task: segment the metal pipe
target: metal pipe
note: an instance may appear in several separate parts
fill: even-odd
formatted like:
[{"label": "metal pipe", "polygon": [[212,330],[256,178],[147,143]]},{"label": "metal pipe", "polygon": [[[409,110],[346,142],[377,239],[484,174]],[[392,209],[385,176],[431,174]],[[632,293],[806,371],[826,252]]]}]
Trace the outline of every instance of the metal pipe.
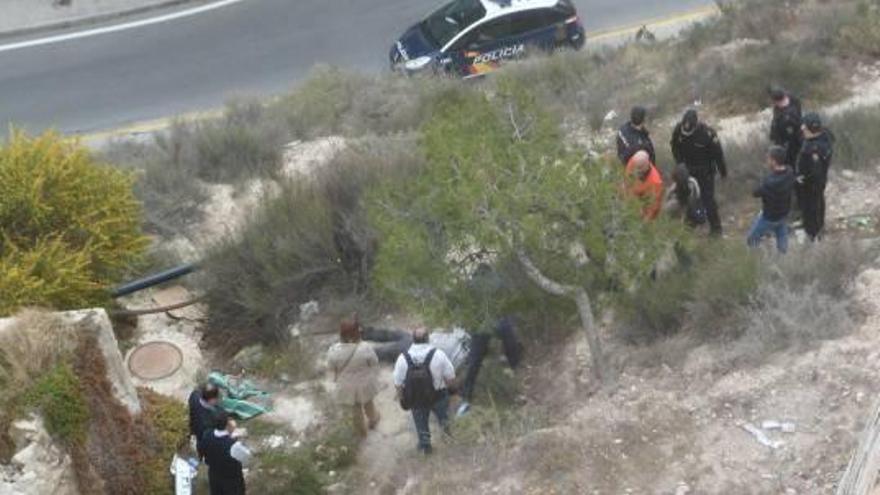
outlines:
[{"label": "metal pipe", "polygon": [[151,314],[164,313],[190,306],[198,303],[204,300],[205,296],[200,296],[193,299],[161,307],[153,308],[134,309],[114,310],[109,311],[109,315],[112,317],[128,317],[146,315]]},{"label": "metal pipe", "polygon": [[131,294],[154,286],[186,275],[198,270],[199,266],[195,263],[190,263],[182,265],[139,279],[123,284],[115,288],[111,292],[111,297],[116,298]]}]

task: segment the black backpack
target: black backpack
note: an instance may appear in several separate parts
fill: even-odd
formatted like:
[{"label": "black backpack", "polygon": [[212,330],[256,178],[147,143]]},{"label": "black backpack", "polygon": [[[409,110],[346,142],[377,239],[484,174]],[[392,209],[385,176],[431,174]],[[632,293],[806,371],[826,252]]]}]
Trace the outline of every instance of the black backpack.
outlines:
[{"label": "black backpack", "polygon": [[433,379],[430,368],[430,364],[436,349],[431,349],[428,353],[424,361],[418,364],[415,364],[408,352],[402,353],[408,365],[401,398],[401,407],[405,410],[430,408],[436,403],[438,395],[434,387]]}]

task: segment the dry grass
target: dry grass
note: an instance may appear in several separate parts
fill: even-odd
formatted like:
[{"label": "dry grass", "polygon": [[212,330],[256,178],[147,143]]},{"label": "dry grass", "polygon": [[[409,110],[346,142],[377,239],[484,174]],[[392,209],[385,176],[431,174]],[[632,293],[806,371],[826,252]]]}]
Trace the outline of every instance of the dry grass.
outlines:
[{"label": "dry grass", "polygon": [[876,167],[880,161],[880,142],[877,138],[876,130],[880,125],[880,104],[868,107],[847,111],[829,118],[827,124],[835,136],[835,155],[832,167],[836,169],[846,168],[854,170],[868,170]]},{"label": "dry grass", "polygon": [[837,49],[843,54],[848,56],[859,55],[871,57],[880,57],[880,3],[876,0],[866,0],[859,2],[854,13],[845,24],[841,25],[836,32],[835,43]]},{"label": "dry grass", "polygon": [[[762,364],[774,353],[791,349],[799,352],[821,341],[840,337],[853,330],[860,314],[849,298],[849,286],[864,267],[876,258],[877,253],[845,240],[838,242],[826,242],[795,249],[786,257],[764,256],[734,245],[718,247],[710,258],[697,261],[692,271],[657,280],[648,290],[656,300],[641,308],[635,315],[625,313],[624,339],[642,344],[624,348],[623,364],[639,367],[674,366],[683,362],[692,348],[703,344],[722,345],[724,349],[719,368],[729,369]],[[665,322],[673,326],[657,326],[658,322]]]},{"label": "dry grass", "polygon": [[720,337],[727,342],[723,359],[730,368],[761,364],[772,354],[791,349],[798,352],[808,349],[818,342],[843,336],[857,327],[856,322],[860,316],[858,308],[853,305],[848,293],[851,284],[862,269],[876,258],[876,253],[857,244],[845,240],[838,242],[828,241],[794,250],[786,257],[769,257],[761,260],[761,282],[748,302],[733,307],[734,314]]},{"label": "dry grass", "polygon": [[37,310],[24,310],[15,317],[14,322],[0,331],[0,404],[6,407],[12,399],[30,386],[34,381],[56,365],[63,359],[72,355],[77,343],[76,336],[77,328],[68,324],[55,315]]}]

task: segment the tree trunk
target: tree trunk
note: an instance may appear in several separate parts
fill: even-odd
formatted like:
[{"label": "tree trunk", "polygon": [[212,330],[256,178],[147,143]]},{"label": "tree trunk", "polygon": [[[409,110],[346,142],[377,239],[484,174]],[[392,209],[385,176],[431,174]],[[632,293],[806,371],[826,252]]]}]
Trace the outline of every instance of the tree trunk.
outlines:
[{"label": "tree trunk", "polygon": [[588,294],[585,289],[578,287],[575,293],[573,294],[573,298],[577,305],[583,329],[589,348],[593,365],[593,374],[595,378],[599,383],[603,383],[605,379],[605,370],[604,355],[602,349],[601,340],[595,325],[590,299]]},{"label": "tree trunk", "polygon": [[525,253],[520,251],[518,255],[519,260],[529,278],[541,289],[551,294],[570,298],[576,303],[582,326],[590,351],[592,363],[592,372],[594,377],[599,383],[603,383],[605,378],[605,365],[600,338],[596,328],[590,299],[586,290],[582,287],[562,284],[547,277],[539,270]]}]

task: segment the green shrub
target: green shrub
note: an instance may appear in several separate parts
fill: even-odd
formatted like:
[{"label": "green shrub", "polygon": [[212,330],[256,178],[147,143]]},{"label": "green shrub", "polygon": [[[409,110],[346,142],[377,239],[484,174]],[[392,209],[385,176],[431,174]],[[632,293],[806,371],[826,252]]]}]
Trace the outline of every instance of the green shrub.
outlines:
[{"label": "green shrub", "polygon": [[280,166],[283,146],[290,140],[289,135],[281,122],[271,119],[262,103],[254,101],[234,101],[229,103],[221,119],[200,121],[194,124],[194,143],[196,162],[191,165],[195,167],[197,176],[209,182],[232,183],[244,178],[273,176]]},{"label": "green shrub", "polygon": [[716,240],[709,243],[700,245],[680,258],[672,269],[658,274],[655,280],[645,280],[633,293],[621,298],[621,314],[626,322],[624,337],[631,341],[652,341],[658,337],[667,336],[689,328],[704,336],[712,336],[721,326],[719,322],[730,316],[741,306],[748,303],[758,285],[759,277],[759,261],[741,242]]},{"label": "green shrub", "polygon": [[[728,367],[759,364],[774,353],[792,348],[799,350],[807,349],[819,341],[841,337],[856,328],[852,304],[846,293],[855,277],[865,265],[876,258],[876,253],[847,242],[829,242],[808,246],[786,257],[770,258],[752,255],[757,284],[753,289],[740,291],[749,296],[732,299],[701,309],[704,325],[697,329],[705,336],[721,337],[726,343],[721,364]],[[738,263],[734,269],[723,272],[724,284],[735,283],[736,279],[746,280],[739,271],[745,266]],[[721,335],[716,334],[719,327],[727,330]],[[697,326],[691,313],[691,324]]]},{"label": "green shrub", "polygon": [[[284,123],[274,118],[262,102],[251,100],[235,100],[228,103],[221,116],[190,121],[177,121],[167,131],[156,133],[154,146],[145,151],[141,166],[156,167],[161,171],[173,171],[169,177],[152,177],[159,187],[170,187],[173,192],[191,190],[193,178],[220,183],[237,183],[252,177],[273,177],[281,163],[283,147],[291,139]],[[176,184],[169,182],[173,177],[190,183]]]},{"label": "green shrub", "polygon": [[286,376],[285,381],[297,382],[314,376],[316,355],[310,350],[306,344],[298,339],[294,339],[287,343],[274,346],[270,349],[266,349],[261,358],[251,371],[259,376],[277,380],[282,376]]},{"label": "green shrub", "polygon": [[258,474],[250,479],[248,489],[254,493],[269,495],[321,495],[325,493],[325,475],[319,471],[308,454],[298,450],[293,452],[275,451],[263,454],[259,457]]},{"label": "green shrub", "polygon": [[630,342],[650,341],[658,337],[674,333],[680,330],[685,318],[685,305],[694,298],[695,272],[678,269],[662,275],[656,280],[643,282],[630,297],[622,298],[621,315],[626,322],[623,337]]},{"label": "green shrub", "polygon": [[418,165],[420,158],[410,138],[376,138],[353,144],[315,174],[314,179],[283,183],[279,195],[264,199],[251,221],[236,238],[226,241],[209,254],[205,267],[212,332],[208,336],[233,347],[255,341],[273,344],[287,339],[287,327],[295,318],[299,304],[330,294],[338,297],[362,292],[366,289],[375,250],[375,238],[364,216],[361,200],[364,191],[381,178],[392,176]]},{"label": "green shrub", "polygon": [[82,444],[86,439],[89,411],[81,390],[79,381],[70,365],[63,362],[40,378],[25,395],[26,406],[36,408],[45,420],[47,431],[52,435],[68,445]]},{"label": "green shrub", "polygon": [[691,300],[686,304],[687,324],[698,334],[705,336],[717,336],[723,321],[731,316],[741,306],[747,304],[757,290],[761,276],[760,260],[739,240],[717,242],[705,246],[697,265]]},{"label": "green shrub", "polygon": [[67,325],[56,316],[51,314],[29,310],[17,314],[14,321],[0,333],[0,413],[11,408],[21,394],[32,387],[36,380],[65,360],[71,358],[76,344],[77,328]]},{"label": "green shrub", "polygon": [[61,239],[55,238],[37,241],[30,249],[24,250],[11,243],[7,243],[0,258],[0,315],[8,315],[17,309],[24,306],[50,307],[65,309],[90,306],[106,301],[106,286],[96,281],[94,274],[90,269],[92,264],[87,247],[80,251],[71,250],[68,244]]},{"label": "green shrub", "polygon": [[24,305],[39,305],[62,309],[99,304],[106,300],[105,287],[119,280],[141,257],[146,242],[140,231],[141,210],[133,195],[130,175],[96,162],[85,148],[50,132],[32,139],[19,132],[13,132],[9,142],[0,149],[0,181],[4,189],[0,199],[0,314],[7,314]]},{"label": "green shrub", "polygon": [[841,53],[846,56],[859,55],[874,57],[880,56],[880,3],[876,0],[860,1],[855,15],[840,27],[837,33],[836,46]]},{"label": "green shrub", "polygon": [[271,105],[274,114],[285,120],[292,136],[299,139],[311,139],[323,136],[336,135],[355,137],[371,134],[383,135],[415,130],[426,116],[424,109],[440,90],[455,87],[459,83],[440,79],[413,79],[403,78],[396,74],[377,76],[371,76],[328,66],[317,66],[303,83],[286,96]]},{"label": "green shrub", "polygon": [[337,473],[354,465],[357,457],[358,439],[348,422],[335,418],[330,423],[326,429],[318,434],[317,438],[307,444],[293,450],[273,450],[260,455],[254,468],[255,474],[249,480],[249,492],[271,495],[317,495],[325,493],[325,488],[334,479],[329,475],[332,470]]},{"label": "green shrub", "polygon": [[117,163],[132,170],[136,178],[134,186],[135,195],[143,204],[145,229],[153,233],[168,237],[180,234],[189,226],[202,218],[201,206],[208,198],[204,187],[195,170],[182,166],[180,159],[174,160],[175,150],[179,153],[183,145],[183,137],[188,132],[181,123],[176,123],[165,133],[155,134],[154,141],[145,143],[130,140],[110,142],[101,152],[100,158],[109,163]]},{"label": "green shrub", "polygon": [[201,220],[203,215],[202,206],[208,199],[208,195],[196,176],[186,169],[174,167],[169,167],[153,162],[146,165],[135,184],[135,193],[144,205],[146,226],[158,234],[169,236],[182,233],[189,226]]},{"label": "green shrub", "polygon": [[880,105],[845,111],[828,119],[827,125],[835,136],[834,153],[832,168],[838,169],[845,168],[856,170],[868,170],[876,166],[880,155],[880,142],[877,138],[875,130],[880,126]]},{"label": "green shrub", "polygon": [[847,300],[823,292],[816,283],[800,286],[787,282],[784,278],[773,278],[761,283],[752,303],[738,308],[738,315],[736,340],[726,348],[725,359],[734,365],[762,363],[770,354],[792,348],[803,350],[818,342],[846,335],[856,326]]},{"label": "green shrub", "polygon": [[149,462],[142,467],[145,471],[146,488],[144,492],[153,495],[172,495],[174,492],[169,482],[168,467],[170,460],[176,454],[188,443],[189,436],[188,423],[188,414],[185,405],[171,398],[160,395],[145,388],[141,388],[139,394],[143,408],[142,421],[147,424],[151,432],[151,436],[156,442],[156,447],[151,454]]}]

